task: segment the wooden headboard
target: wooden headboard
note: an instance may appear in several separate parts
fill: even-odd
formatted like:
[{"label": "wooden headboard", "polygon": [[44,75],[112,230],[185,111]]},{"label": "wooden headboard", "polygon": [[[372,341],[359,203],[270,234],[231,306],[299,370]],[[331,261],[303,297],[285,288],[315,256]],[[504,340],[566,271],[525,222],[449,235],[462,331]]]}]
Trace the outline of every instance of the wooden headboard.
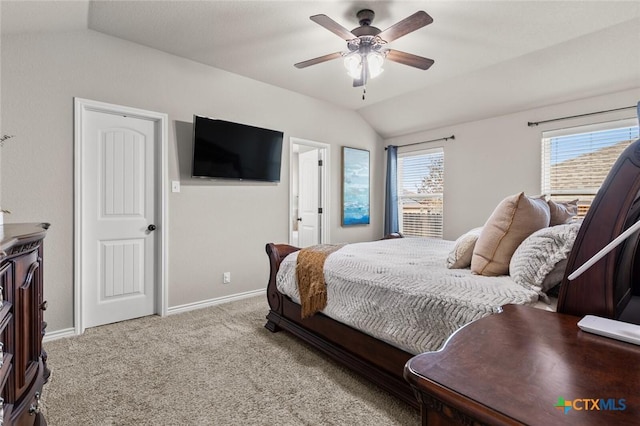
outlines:
[{"label": "wooden headboard", "polygon": [[639,219],[640,215],[640,139],[630,145],[618,158],[597,194],[582,224],[569,257],[567,267],[559,295],[557,311],[580,316],[589,314],[613,318],[618,318],[628,303],[633,293],[640,294],[640,284],[634,289],[632,284],[640,282],[640,253],[638,249],[640,240],[637,232],[572,282],[566,277]]}]

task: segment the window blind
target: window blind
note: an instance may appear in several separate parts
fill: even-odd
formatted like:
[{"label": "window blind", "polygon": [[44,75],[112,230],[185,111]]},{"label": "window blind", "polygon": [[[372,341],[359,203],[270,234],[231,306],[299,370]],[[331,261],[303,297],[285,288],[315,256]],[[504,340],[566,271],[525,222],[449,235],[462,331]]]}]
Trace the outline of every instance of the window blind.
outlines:
[{"label": "window blind", "polygon": [[618,121],[548,132],[543,132],[542,145],[542,193],[557,201],[568,201],[578,198],[579,216],[584,216],[612,166],[624,149],[632,142],[638,138],[638,126],[635,120],[622,120]]},{"label": "window blind", "polygon": [[398,153],[398,182],[399,218],[400,232],[407,236],[414,236],[442,238],[443,232],[443,199],[444,177],[444,153],[442,147],[423,151],[404,153]]}]

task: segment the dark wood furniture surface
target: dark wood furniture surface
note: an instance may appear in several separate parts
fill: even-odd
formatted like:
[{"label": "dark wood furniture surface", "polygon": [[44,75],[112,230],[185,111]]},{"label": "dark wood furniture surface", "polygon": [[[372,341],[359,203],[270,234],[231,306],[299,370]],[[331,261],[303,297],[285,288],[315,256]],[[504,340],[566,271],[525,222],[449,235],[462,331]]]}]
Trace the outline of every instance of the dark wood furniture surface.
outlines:
[{"label": "dark wood furniture surface", "polygon": [[[507,305],[502,313],[480,319],[458,330],[440,351],[417,355],[408,362],[405,368],[405,377],[414,388],[422,405],[422,425],[469,424],[511,425],[516,424],[539,425],[573,424],[578,425],[619,425],[640,423],[640,346],[582,332],[577,325],[580,317],[544,311],[526,306]],[[573,402],[576,408],[566,411],[556,407],[559,398]],[[577,399],[602,400],[597,403]],[[607,409],[595,410],[594,404]]]},{"label": "dark wood furniture surface", "polygon": [[43,312],[46,308],[46,304],[43,300],[42,260],[43,252],[42,244],[49,224],[6,224],[0,227],[0,287],[2,295],[2,306],[0,310],[0,340],[2,344],[2,365],[0,369],[0,387],[2,400],[0,420],[3,425],[19,426],[26,425],[47,425],[40,409],[39,402],[43,386],[48,379],[50,373],[46,365],[46,354],[42,349],[42,339],[46,325],[43,320]]},{"label": "dark wood furniture surface", "polygon": [[[631,144],[619,157],[595,198],[580,230],[568,259],[568,264],[558,300],[558,312],[580,316],[588,314],[617,318],[631,298],[632,294],[640,295],[640,232],[630,238],[575,281],[568,284],[566,276],[627,228],[640,217],[640,204],[638,196],[640,189],[640,139]],[[300,249],[289,245],[268,243],[266,249],[270,264],[270,274],[267,289],[267,296],[270,307],[265,327],[271,331],[287,330],[344,365],[359,373],[409,404],[419,406],[408,383],[403,378],[404,365],[413,355],[321,314],[302,320],[300,306],[277,290],[276,277],[281,262],[289,254]],[[634,290],[631,283],[637,283]]]}]

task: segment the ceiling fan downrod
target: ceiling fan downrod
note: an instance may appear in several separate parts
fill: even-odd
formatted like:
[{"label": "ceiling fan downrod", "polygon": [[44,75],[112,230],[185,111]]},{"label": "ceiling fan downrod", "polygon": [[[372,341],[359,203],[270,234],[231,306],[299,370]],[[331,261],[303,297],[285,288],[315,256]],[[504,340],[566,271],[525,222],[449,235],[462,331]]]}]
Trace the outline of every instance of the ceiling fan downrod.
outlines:
[{"label": "ceiling fan downrod", "polygon": [[358,11],[356,15],[359,21],[359,25],[362,26],[370,26],[375,16],[375,14],[373,10],[367,9],[363,9],[359,11]]}]

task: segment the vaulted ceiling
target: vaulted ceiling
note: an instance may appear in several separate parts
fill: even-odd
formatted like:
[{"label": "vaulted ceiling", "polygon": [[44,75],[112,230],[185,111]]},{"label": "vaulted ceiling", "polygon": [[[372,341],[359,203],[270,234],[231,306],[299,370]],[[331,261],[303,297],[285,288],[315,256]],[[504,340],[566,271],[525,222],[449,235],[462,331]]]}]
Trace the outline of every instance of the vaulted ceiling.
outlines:
[{"label": "vaulted ceiling", "polygon": [[[32,31],[56,31],[88,28],[329,102],[341,107],[356,110],[382,137],[390,137],[513,112],[560,102],[640,87],[640,1],[346,1],[56,1],[34,2],[2,0],[2,34]],[[368,83],[366,100],[362,100],[362,89],[354,88],[340,59],[301,69],[294,68],[294,63],[326,54],[346,50],[345,41],[310,20],[310,15],[325,14],[349,30],[357,27],[356,11],[371,8],[376,14],[373,24],[382,30],[421,9],[433,17],[433,23],[390,43],[389,47],[434,59],[435,63],[427,72],[387,61],[383,74]]]}]

